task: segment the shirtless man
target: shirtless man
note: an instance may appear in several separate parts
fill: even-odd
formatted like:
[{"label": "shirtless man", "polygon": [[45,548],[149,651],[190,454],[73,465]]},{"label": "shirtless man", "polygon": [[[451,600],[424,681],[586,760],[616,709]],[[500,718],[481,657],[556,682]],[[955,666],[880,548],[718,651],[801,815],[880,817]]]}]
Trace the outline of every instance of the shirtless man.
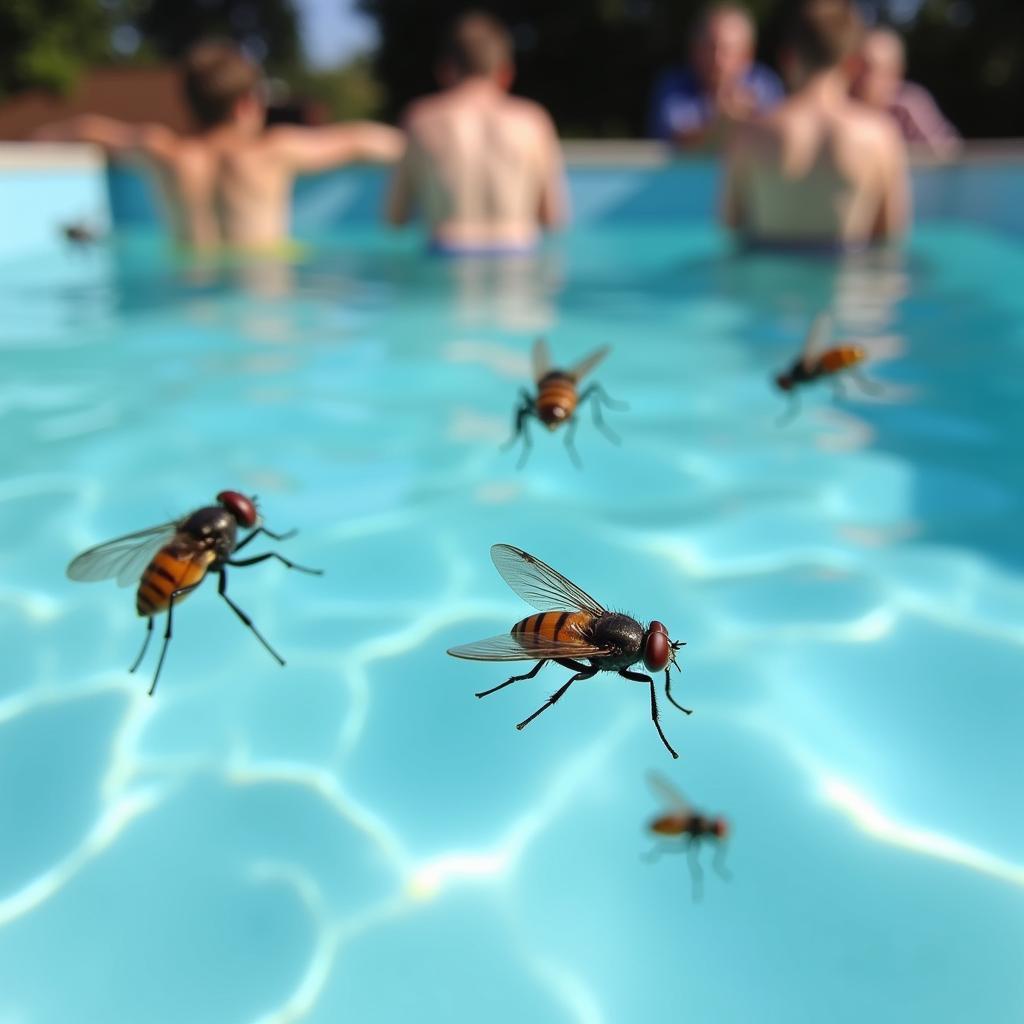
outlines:
[{"label": "shirtless man", "polygon": [[565,221],[563,166],[558,140],[550,117],[537,103],[507,95],[514,74],[511,37],[502,25],[489,15],[471,13],[458,19],[436,73],[443,91],[413,102],[403,118],[409,146],[394,175],[386,214],[391,225],[406,224],[416,209],[427,224],[433,246],[440,251],[508,251],[529,249],[537,242],[541,227],[556,227]]},{"label": "shirtless man", "polygon": [[320,127],[280,126],[266,128],[261,72],[236,46],[225,42],[198,43],[184,59],[184,94],[200,130],[194,135],[181,135],[159,124],[129,124],[96,115],[86,115],[40,129],[35,137],[53,141],[78,141],[98,144],[114,157],[137,158],[153,172],[161,188],[172,231],[179,242],[201,250],[224,246],[259,249],[278,245],[288,240],[292,182],[298,174],[320,172],[358,160],[395,162],[405,148],[402,134],[392,127],[368,122]]},{"label": "shirtless man", "polygon": [[852,0],[804,0],[791,29],[779,63],[793,94],[769,116],[740,130],[728,156],[723,215],[725,222],[748,242],[765,245],[846,247],[895,238],[905,231],[909,217],[909,188],[905,145],[891,118],[849,98],[850,74],[862,27]]}]

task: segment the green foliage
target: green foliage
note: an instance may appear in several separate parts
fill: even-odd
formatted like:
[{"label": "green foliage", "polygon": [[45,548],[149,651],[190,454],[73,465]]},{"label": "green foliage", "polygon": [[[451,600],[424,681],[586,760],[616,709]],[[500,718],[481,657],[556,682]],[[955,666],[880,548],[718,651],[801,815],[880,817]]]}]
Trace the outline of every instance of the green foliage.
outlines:
[{"label": "green foliage", "polygon": [[233,39],[242,44],[273,74],[284,75],[299,70],[303,65],[296,12],[290,0],[158,0],[136,3],[137,11],[131,19],[149,45],[164,58],[179,58],[195,41],[212,36]]},{"label": "green foliage", "polygon": [[303,72],[291,77],[289,82],[293,96],[323,104],[330,118],[336,120],[371,119],[379,115],[383,102],[383,92],[373,72],[371,58],[359,57],[339,68]]},{"label": "green foliage", "polygon": [[108,15],[96,0],[1,0],[0,5],[0,98],[26,88],[40,87],[56,91],[66,91],[72,87],[78,75],[91,64],[109,56],[110,21]]}]

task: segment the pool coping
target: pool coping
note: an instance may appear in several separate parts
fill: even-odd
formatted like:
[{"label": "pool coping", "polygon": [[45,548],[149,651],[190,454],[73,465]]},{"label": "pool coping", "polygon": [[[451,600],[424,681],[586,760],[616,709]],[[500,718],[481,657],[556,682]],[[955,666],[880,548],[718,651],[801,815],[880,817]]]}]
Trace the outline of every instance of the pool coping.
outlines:
[{"label": "pool coping", "polygon": [[[566,164],[575,167],[597,166],[601,167],[616,166],[626,168],[661,168],[676,163],[706,162],[715,158],[713,153],[676,153],[660,142],[649,140],[606,140],[568,139],[562,141]],[[77,143],[22,142],[0,142],[0,170],[51,169],[100,169],[105,163],[102,151],[94,145]],[[1024,162],[1024,139],[968,140],[956,157],[950,160],[940,160],[926,154],[912,152],[912,163],[916,166],[949,166]]]}]

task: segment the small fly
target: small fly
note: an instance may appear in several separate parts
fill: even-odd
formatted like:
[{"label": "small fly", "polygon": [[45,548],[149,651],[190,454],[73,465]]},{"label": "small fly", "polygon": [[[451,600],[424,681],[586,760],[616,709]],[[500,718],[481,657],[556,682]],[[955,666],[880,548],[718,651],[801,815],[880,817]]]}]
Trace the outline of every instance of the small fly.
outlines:
[{"label": "small fly", "polygon": [[724,865],[725,843],[730,831],[728,822],[720,816],[711,817],[694,809],[677,789],[659,773],[651,772],[648,777],[651,787],[666,806],[666,811],[648,824],[648,831],[659,837],[664,837],[646,858],[653,861],[663,853],[683,849],[687,852],[691,875],[693,898],[698,901],[703,893],[703,871],[698,860],[701,844],[712,842],[715,846],[713,868],[727,882],[731,877]]},{"label": "small fly", "polygon": [[527,427],[529,417],[535,418],[551,431],[566,425],[565,444],[573,463],[579,468],[581,464],[574,442],[577,424],[576,411],[585,402],[590,401],[595,424],[613,443],[618,444],[620,439],[604,422],[602,407],[625,409],[626,405],[610,398],[599,383],[592,383],[581,392],[577,388],[583,377],[594,369],[611,350],[606,346],[596,350],[568,369],[556,369],[552,367],[550,352],[545,339],[537,338],[532,349],[533,374],[538,394],[533,395],[526,388],[521,389],[519,403],[514,414],[513,434],[503,449],[509,449],[520,439],[524,442],[517,468],[523,468],[533,445]]},{"label": "small fly", "polygon": [[[247,615],[227,594],[227,566],[244,567],[275,559],[290,569],[319,576],[323,571],[296,565],[275,551],[241,559],[233,557],[260,534],[281,542],[296,533],[275,534],[264,526],[254,499],[235,491],[221,491],[217,496],[217,505],[201,508],[179,519],[107,541],[78,555],[67,567],[67,575],[74,580],[88,582],[115,578],[120,586],[137,585],[136,608],[138,615],[147,619],[147,629],[142,649],[129,671],[135,672],[142,660],[152,634],[154,617],[165,611],[167,616],[163,644],[148,695],[154,693],[172,634],[173,610],[213,572],[219,577],[218,594],[282,667],[285,660],[272,648]],[[239,526],[250,531],[243,539],[237,540]]]},{"label": "small fly", "polygon": [[831,381],[836,397],[843,397],[845,393],[842,384],[843,376],[854,379],[866,394],[878,394],[878,389],[864,377],[860,369],[867,357],[867,351],[863,346],[850,343],[838,345],[832,345],[833,319],[826,313],[821,313],[813,321],[807,335],[801,354],[787,370],[777,375],[774,381],[777,387],[790,395],[790,406],[776,422],[781,426],[791,421],[799,410],[798,388],[814,381],[827,378]]}]

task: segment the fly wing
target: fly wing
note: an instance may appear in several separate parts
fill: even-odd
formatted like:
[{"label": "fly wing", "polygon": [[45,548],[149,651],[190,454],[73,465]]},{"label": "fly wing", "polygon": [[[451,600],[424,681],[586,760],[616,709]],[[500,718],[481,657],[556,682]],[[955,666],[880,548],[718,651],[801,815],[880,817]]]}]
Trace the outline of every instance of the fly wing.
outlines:
[{"label": "fly wing", "polygon": [[648,773],[648,781],[655,794],[672,810],[687,815],[693,815],[692,808],[678,789],[663,776],[659,773],[653,771]]},{"label": "fly wing", "polygon": [[543,337],[538,337],[535,341],[532,350],[532,366],[534,379],[537,383],[546,376],[552,369],[550,351],[546,341]]},{"label": "fly wing", "polygon": [[447,653],[455,657],[471,660],[493,661],[541,660],[561,658],[583,658],[604,656],[612,652],[609,648],[592,645],[581,640],[558,641],[535,635],[505,633],[483,640],[449,649]]},{"label": "fly wing", "polygon": [[585,357],[572,367],[565,372],[576,381],[581,380],[585,375],[591,371],[605,358],[610,351],[610,346],[603,346]]},{"label": "fly wing", "polygon": [[818,314],[812,322],[805,340],[801,357],[804,368],[808,370],[813,368],[818,358],[830,345],[833,334],[833,319],[826,311]]},{"label": "fly wing", "polygon": [[119,586],[128,586],[137,583],[147,565],[157,551],[173,537],[180,522],[176,520],[117,538],[89,549],[72,560],[66,571],[68,578],[79,581],[97,581],[115,577]]},{"label": "fly wing", "polygon": [[515,593],[539,611],[559,611],[573,609],[599,614],[605,613],[606,609],[595,600],[555,570],[543,562],[522,550],[508,544],[495,544],[491,549],[492,560],[501,575]]}]

